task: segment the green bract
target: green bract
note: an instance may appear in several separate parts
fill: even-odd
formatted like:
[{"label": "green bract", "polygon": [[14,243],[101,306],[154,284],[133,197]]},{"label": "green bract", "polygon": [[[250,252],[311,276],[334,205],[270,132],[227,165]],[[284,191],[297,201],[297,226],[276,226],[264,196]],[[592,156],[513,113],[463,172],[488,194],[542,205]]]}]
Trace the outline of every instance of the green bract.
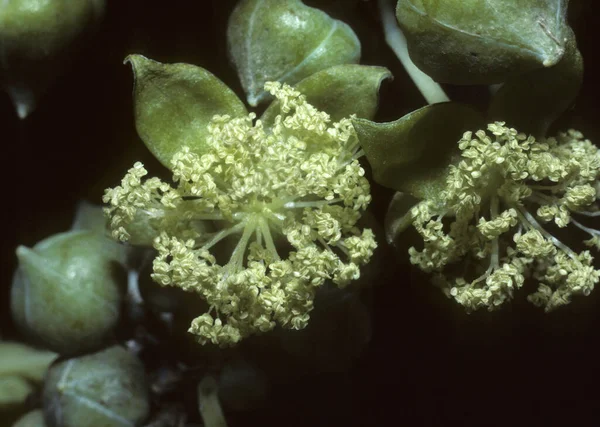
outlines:
[{"label": "green bract", "polygon": [[124,286],[119,280],[117,262],[122,261],[122,249],[103,236],[90,231],[72,231],[54,235],[38,243],[31,249],[21,246],[17,250],[19,265],[12,284],[11,309],[14,320],[23,332],[41,345],[62,354],[70,354],[96,348],[110,337],[118,321]]},{"label": "green bract", "polygon": [[20,118],[24,118],[35,108],[36,98],[43,93],[61,70],[62,66],[81,38],[102,17],[105,0],[44,0],[8,0],[0,3],[0,49],[2,57],[0,64],[0,84],[10,95]]},{"label": "green bract", "polygon": [[381,185],[408,193],[418,198],[435,197],[444,183],[448,165],[457,151],[455,141],[463,132],[471,127],[478,126],[482,121],[481,115],[469,106],[449,102],[435,104],[423,107],[408,114],[395,121],[387,123],[376,123],[366,119],[354,118],[353,124],[373,172],[373,179]]},{"label": "green bract", "polygon": [[172,157],[184,144],[194,153],[200,155],[206,151],[206,139],[208,135],[206,124],[215,115],[230,115],[235,117],[247,114],[243,104],[233,92],[221,81],[205,69],[188,64],[163,64],[138,55],[131,55],[124,61],[132,64],[134,75],[134,110],[137,132],[154,156],[166,167],[170,167]]},{"label": "green bract", "polygon": [[600,278],[600,271],[593,268],[591,253],[587,251],[576,253],[541,224],[552,222],[560,229],[572,225],[589,235],[586,245],[600,249],[600,232],[584,224],[586,217],[600,216],[598,201],[600,185],[600,150],[578,132],[571,130],[556,137],[538,141],[500,123],[489,124],[487,131],[466,132],[458,142],[461,157],[449,166],[444,186],[436,197],[426,197],[406,213],[401,209],[402,199],[396,198],[387,223],[390,238],[411,223],[424,240],[422,248],[411,247],[409,251],[411,262],[423,270],[434,274],[434,281],[445,293],[471,311],[484,307],[491,311],[512,298],[529,276],[539,282],[538,291],[527,298],[533,303],[550,311],[569,302],[572,295],[589,295]]},{"label": "green bract", "polygon": [[[305,96],[308,102],[316,108],[329,114],[334,122],[353,115],[367,119],[372,119],[377,110],[379,98],[379,88],[383,80],[391,77],[391,73],[386,68],[353,64],[345,64],[334,66],[318,72],[300,81],[294,87]],[[260,117],[262,122],[270,125],[280,110],[279,102],[275,99]]]},{"label": "green bract", "polygon": [[[329,279],[341,287],[359,277],[359,267],[369,261],[376,246],[372,230],[360,228],[358,222],[370,199],[369,184],[357,159],[362,155],[353,127],[349,119],[332,122],[328,114],[307,103],[305,97],[289,86],[272,81],[264,86],[278,101],[279,113],[268,130],[253,114],[237,116],[215,115],[206,125],[205,154],[198,155],[181,141],[181,147],[171,159],[174,186],[155,178],[144,179],[147,172],[141,163],[136,163],[123,179],[120,187],[107,190],[104,199],[113,237],[126,242],[139,221],[146,222],[161,233],[152,244],[159,254],[154,261],[153,279],[164,286],[175,286],[202,296],[209,305],[209,311],[193,320],[190,330],[201,343],[233,344],[250,334],[272,330],[277,323],[287,328],[300,329],[307,325],[316,289]],[[206,222],[214,224],[214,231],[207,231]]]},{"label": "green bract", "polygon": [[114,346],[96,353],[61,361],[53,365],[49,370],[45,381],[42,399],[44,415],[49,427],[94,427],[103,426],[107,427],[140,426],[148,416],[150,408],[148,387],[143,365],[137,357],[122,347]]},{"label": "green bract", "polygon": [[457,84],[487,84],[501,82],[512,76],[528,71],[557,64],[565,52],[570,30],[566,21],[567,0],[410,0],[398,0],[396,16],[408,40],[410,55],[415,64],[436,81]]},{"label": "green bract", "polygon": [[269,81],[278,81],[292,85],[316,72],[334,65],[359,62],[360,56],[360,42],[350,27],[342,22],[331,18],[322,11],[306,6],[299,0],[242,0],[230,17],[227,35],[230,55],[236,67],[249,104],[253,107],[270,96],[264,89],[264,84]]}]

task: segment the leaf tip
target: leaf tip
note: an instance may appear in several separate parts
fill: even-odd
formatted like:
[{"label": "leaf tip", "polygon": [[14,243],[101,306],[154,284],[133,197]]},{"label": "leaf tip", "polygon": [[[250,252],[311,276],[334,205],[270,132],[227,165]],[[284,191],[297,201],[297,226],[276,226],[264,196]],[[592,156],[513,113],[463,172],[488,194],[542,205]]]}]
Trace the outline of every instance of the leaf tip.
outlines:
[{"label": "leaf tip", "polygon": [[125,65],[130,64],[132,67],[135,74],[144,69],[149,67],[153,64],[158,64],[158,62],[150,59],[142,55],[138,54],[130,54],[124,59],[123,64]]},{"label": "leaf tip", "polygon": [[126,56],[123,61],[123,64],[126,65],[129,63],[133,65],[136,57],[140,56],[142,55],[134,54],[130,54]]}]

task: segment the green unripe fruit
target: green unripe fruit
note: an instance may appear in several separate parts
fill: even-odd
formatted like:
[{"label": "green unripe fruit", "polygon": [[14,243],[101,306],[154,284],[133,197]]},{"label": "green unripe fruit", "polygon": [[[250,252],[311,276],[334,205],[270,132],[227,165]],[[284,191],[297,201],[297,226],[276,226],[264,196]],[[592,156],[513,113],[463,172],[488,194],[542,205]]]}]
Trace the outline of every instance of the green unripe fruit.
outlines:
[{"label": "green unripe fruit", "polygon": [[23,333],[39,344],[61,354],[73,354],[99,348],[110,338],[120,316],[120,308],[125,289],[125,276],[116,262],[122,254],[120,246],[98,234],[88,231],[73,231],[54,235],[38,243],[31,249],[21,246],[16,250],[19,261],[19,267],[13,279],[11,299],[11,309],[14,320]]},{"label": "green unripe fruit", "polygon": [[45,382],[42,399],[45,420],[49,427],[107,427],[138,426],[142,424],[149,414],[149,394],[143,364],[134,354],[119,346],[114,346],[96,353],[61,361],[50,368]]}]

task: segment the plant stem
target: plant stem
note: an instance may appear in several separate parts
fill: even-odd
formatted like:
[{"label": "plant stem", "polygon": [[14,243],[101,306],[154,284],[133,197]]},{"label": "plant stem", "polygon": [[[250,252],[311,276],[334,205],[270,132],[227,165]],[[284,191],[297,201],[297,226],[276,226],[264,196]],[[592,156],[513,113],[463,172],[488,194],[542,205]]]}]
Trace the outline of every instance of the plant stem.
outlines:
[{"label": "plant stem", "polygon": [[416,67],[410,58],[408,51],[406,38],[399,27],[397,23],[393,7],[389,0],[379,0],[378,2],[384,30],[386,42],[394,52],[417,87],[429,105],[431,104],[451,101],[440,85],[434,81],[426,74]]},{"label": "plant stem", "polygon": [[198,386],[198,403],[199,411],[205,427],[227,427],[227,423],[224,416],[218,396],[218,384],[215,378],[210,375],[208,375],[202,379]]}]

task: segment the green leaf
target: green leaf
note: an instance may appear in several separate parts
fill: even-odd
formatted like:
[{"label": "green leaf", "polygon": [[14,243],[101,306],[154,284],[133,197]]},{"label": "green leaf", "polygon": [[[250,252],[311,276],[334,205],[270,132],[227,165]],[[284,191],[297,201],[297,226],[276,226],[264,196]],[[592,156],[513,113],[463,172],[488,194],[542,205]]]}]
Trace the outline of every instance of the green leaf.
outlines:
[{"label": "green leaf", "polygon": [[373,172],[373,177],[376,182],[386,187],[405,192],[417,198],[435,198],[444,187],[447,167],[453,161],[458,149],[457,143],[464,132],[468,130],[477,130],[483,123],[482,115],[468,106],[450,102],[430,105],[408,114],[393,122],[377,123],[364,119],[353,119],[353,124]]},{"label": "green leaf", "polygon": [[455,84],[489,84],[505,81],[508,77],[535,69],[552,66],[560,60],[565,51],[565,38],[570,31],[566,21],[567,0],[398,0],[396,13],[397,18],[407,38],[410,56],[416,65],[436,81]]},{"label": "green leaf", "polygon": [[[308,102],[319,110],[327,112],[331,117],[332,121],[338,121],[353,114],[363,118],[371,119],[376,114],[379,98],[379,88],[383,80],[392,77],[390,71],[383,67],[349,64],[345,64],[331,67],[316,73],[299,82],[295,88],[305,95]],[[265,123],[271,123],[279,112],[279,100],[274,100],[260,118]]]},{"label": "green leaf", "polygon": [[132,64],[134,75],[134,111],[137,132],[152,154],[164,165],[169,168],[172,156],[184,146],[188,146],[194,152],[200,155],[205,152],[206,138],[208,134],[207,126],[214,115],[244,116],[248,113],[241,100],[222,81],[203,68],[188,64],[163,64],[138,55],[130,55],[124,61]]},{"label": "green leaf", "polygon": [[243,0],[236,8],[229,19],[227,35],[229,51],[246,94],[248,103],[254,106],[271,96],[264,89],[264,84],[269,81],[279,81],[293,85],[314,73],[334,65],[359,62],[360,56],[360,42],[351,28],[343,22],[333,19],[320,10],[306,6],[299,0]]},{"label": "green leaf", "polygon": [[565,54],[558,64],[552,67],[536,70],[508,80],[493,97],[489,112],[490,121],[502,121],[522,132],[533,135],[539,138],[545,136],[551,124],[565,111],[570,107],[579,92],[583,78],[583,59],[577,48],[574,34],[571,32],[567,42]]}]

